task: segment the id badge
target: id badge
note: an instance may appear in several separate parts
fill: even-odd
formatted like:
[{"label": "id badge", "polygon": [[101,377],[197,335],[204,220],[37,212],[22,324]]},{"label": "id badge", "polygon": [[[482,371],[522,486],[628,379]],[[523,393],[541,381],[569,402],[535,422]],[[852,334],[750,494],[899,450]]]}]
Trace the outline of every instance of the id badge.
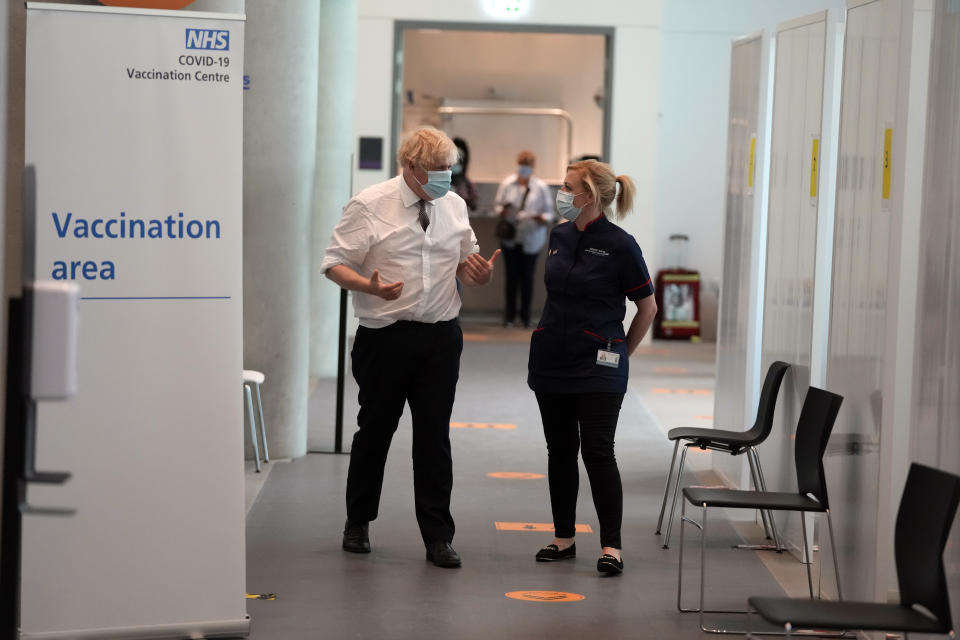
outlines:
[{"label": "id badge", "polygon": [[610,351],[603,349],[598,350],[596,363],[601,366],[615,368],[619,367],[620,354],[615,352]]}]

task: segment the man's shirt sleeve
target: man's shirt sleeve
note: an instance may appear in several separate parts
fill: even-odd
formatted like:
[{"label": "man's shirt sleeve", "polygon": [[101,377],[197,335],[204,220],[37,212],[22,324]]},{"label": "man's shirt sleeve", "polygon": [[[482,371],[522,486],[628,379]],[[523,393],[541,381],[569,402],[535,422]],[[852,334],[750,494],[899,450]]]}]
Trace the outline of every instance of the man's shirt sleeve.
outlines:
[{"label": "man's shirt sleeve", "polygon": [[344,209],[340,219],[333,230],[331,241],[326,251],[321,267],[321,274],[338,264],[344,264],[359,273],[373,240],[373,233],[369,218],[369,213],[364,204],[353,198]]}]

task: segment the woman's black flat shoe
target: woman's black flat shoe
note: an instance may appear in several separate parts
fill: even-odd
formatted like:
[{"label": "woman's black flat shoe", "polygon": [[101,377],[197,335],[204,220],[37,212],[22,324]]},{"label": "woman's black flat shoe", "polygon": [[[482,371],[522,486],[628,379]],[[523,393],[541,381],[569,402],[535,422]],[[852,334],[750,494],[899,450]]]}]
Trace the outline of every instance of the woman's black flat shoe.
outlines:
[{"label": "woman's black flat shoe", "polygon": [[576,557],[576,548],[574,543],[569,547],[561,551],[558,546],[554,544],[548,545],[537,552],[536,557],[536,562],[549,562]]},{"label": "woman's black flat shoe", "polygon": [[623,570],[623,564],[622,560],[618,560],[613,556],[608,554],[604,554],[598,559],[597,566],[597,572],[613,575],[620,574]]}]

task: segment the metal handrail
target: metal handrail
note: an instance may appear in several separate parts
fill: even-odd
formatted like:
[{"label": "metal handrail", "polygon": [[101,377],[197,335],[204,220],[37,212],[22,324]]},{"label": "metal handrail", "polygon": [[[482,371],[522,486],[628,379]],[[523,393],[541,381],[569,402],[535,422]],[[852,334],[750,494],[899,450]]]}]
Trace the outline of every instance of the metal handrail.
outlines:
[{"label": "metal handrail", "polygon": [[466,106],[440,106],[437,110],[440,115],[505,115],[554,116],[563,119],[567,125],[567,160],[572,159],[573,139],[573,120],[571,114],[564,109],[543,107],[494,107],[480,106],[476,107]]}]

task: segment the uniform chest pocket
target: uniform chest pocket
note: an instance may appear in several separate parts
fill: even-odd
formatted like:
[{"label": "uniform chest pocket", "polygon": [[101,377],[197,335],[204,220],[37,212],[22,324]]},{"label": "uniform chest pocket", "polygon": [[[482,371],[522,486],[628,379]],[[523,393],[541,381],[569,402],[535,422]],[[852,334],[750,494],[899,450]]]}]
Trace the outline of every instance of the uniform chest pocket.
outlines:
[{"label": "uniform chest pocket", "polygon": [[586,249],[571,270],[567,283],[567,290],[573,295],[591,298],[603,297],[619,294],[617,266],[612,255],[600,255],[592,254]]}]

